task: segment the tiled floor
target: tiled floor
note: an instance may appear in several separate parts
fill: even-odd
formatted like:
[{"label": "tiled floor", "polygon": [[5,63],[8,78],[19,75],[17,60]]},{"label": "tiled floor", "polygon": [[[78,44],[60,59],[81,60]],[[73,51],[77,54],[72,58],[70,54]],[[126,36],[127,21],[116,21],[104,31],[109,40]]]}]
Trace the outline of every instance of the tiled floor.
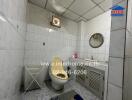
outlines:
[{"label": "tiled floor", "polygon": [[[38,90],[32,91],[22,95],[22,100],[50,100],[50,98],[56,96],[60,94],[54,92],[50,90],[49,91],[49,87],[48,89],[44,83],[44,88],[40,90]],[[65,88],[64,93],[69,91],[72,90],[73,90],[82,96],[84,100],[100,100],[98,98],[91,93],[85,88],[78,83],[79,82],[73,81],[69,81],[65,86]]]}]

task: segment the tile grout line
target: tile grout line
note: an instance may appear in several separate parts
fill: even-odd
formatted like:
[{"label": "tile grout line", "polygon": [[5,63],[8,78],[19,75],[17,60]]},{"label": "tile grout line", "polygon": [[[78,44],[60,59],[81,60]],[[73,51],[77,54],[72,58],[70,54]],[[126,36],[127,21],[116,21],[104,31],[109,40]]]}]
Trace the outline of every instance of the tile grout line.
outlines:
[{"label": "tile grout line", "polygon": [[127,28],[123,27],[119,27],[119,28],[111,30],[111,32],[121,30],[125,30]]},{"label": "tile grout line", "polygon": [[[123,70],[122,83],[122,88],[123,86],[122,91],[122,100],[126,99],[124,97],[125,94],[124,93],[125,81],[124,82],[125,78],[125,66],[126,56],[125,58],[126,54],[126,42],[127,38],[126,40],[127,28],[127,24],[128,18],[127,20],[128,16],[127,18],[128,12],[128,8],[126,8],[126,16],[125,29],[125,39],[124,43],[125,41],[124,46],[124,53],[123,66]],[[127,2],[126,6],[128,6],[128,0],[125,2]]]},{"label": "tile grout line", "polygon": [[70,5],[66,8],[67,10],[61,15],[64,15],[67,11],[73,4],[73,2],[74,4],[76,0],[73,0]]},{"label": "tile grout line", "polygon": [[109,81],[108,85],[109,84],[110,84],[114,86],[122,89],[123,87],[113,83]]},{"label": "tile grout line", "polygon": [[105,2],[105,0],[101,1],[103,2],[97,3],[93,0],[90,0],[97,6],[95,7],[99,7],[104,13],[106,11],[99,5],[104,2]]}]

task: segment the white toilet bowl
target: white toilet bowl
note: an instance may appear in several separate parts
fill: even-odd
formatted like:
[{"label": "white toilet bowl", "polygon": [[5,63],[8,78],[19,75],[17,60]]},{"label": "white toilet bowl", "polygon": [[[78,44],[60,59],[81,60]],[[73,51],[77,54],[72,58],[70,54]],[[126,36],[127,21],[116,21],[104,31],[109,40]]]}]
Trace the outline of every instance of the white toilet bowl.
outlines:
[{"label": "white toilet bowl", "polygon": [[68,75],[67,74],[64,70],[64,68],[62,64],[62,60],[60,58],[56,57],[53,59],[53,60],[49,70],[49,74],[52,81],[52,86],[55,90],[59,90],[63,89],[64,85],[68,80]]}]

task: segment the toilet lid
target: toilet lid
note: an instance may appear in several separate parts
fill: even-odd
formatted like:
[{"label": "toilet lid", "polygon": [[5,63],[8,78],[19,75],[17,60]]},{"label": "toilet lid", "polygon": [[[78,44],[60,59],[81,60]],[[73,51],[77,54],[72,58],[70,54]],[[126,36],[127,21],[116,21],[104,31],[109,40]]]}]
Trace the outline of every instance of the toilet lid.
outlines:
[{"label": "toilet lid", "polygon": [[51,73],[56,77],[60,79],[68,80],[66,79],[68,79],[68,75],[67,74],[64,70],[63,62],[62,61],[59,57],[55,57],[52,62],[51,67]]}]

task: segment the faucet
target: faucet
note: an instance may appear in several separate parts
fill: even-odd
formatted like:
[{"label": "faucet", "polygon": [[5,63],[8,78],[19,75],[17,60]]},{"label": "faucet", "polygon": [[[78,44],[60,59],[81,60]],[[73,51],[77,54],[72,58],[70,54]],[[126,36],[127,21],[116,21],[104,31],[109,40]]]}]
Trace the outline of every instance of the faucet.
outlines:
[{"label": "faucet", "polygon": [[94,58],[95,57],[91,56],[91,60],[94,60]]}]

